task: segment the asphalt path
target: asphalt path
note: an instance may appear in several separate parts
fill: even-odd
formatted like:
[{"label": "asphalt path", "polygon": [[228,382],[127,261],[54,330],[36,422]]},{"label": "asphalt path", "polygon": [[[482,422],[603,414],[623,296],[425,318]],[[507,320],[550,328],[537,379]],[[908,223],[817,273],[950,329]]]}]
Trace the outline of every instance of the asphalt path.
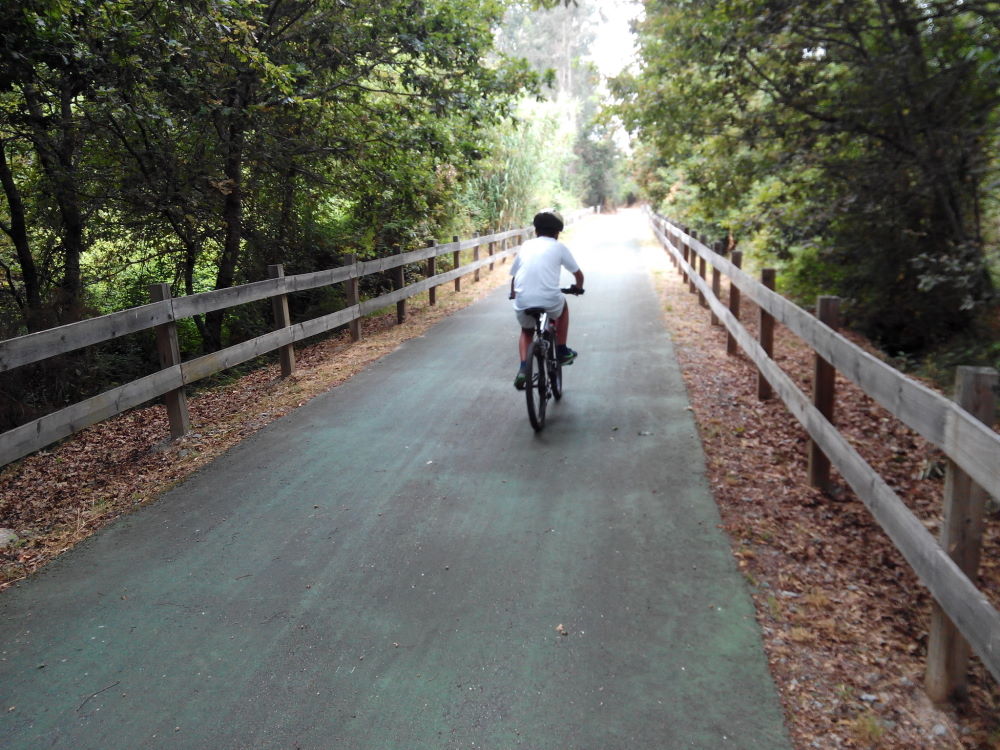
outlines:
[{"label": "asphalt path", "polygon": [[445,320],[351,379],[258,433],[157,501],[98,534],[0,598],[0,746],[8,750],[173,748],[414,750],[456,748],[559,750],[789,748],[746,587],[734,564],[705,479],[703,456],[650,276],[649,264],[662,261],[638,240],[646,235],[640,214],[585,219],[565,237],[585,269],[587,294],[572,300],[570,343],[581,355],[564,373],[565,395],[538,436],[528,424],[523,395],[514,390],[517,326],[503,290]]}]

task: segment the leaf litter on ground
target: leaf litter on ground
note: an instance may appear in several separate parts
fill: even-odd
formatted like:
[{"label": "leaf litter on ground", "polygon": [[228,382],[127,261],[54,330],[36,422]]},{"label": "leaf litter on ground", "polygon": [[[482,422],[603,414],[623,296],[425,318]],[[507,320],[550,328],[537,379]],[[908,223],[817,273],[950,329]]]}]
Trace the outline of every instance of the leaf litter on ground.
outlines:
[{"label": "leaf litter on ground", "polygon": [[409,299],[407,321],[397,326],[395,309],[363,319],[361,340],[353,343],[347,331],[296,349],[296,372],[282,379],[278,363],[268,364],[233,382],[188,395],[192,432],[172,441],[165,408],[161,405],[142,406],[86,429],[54,445],[0,469],[0,528],[9,528],[19,536],[15,544],[0,548],[0,590],[16,583],[123,514],[148,503],[233,446],[317,395],[342,383],[375,360],[397,348],[403,341],[423,334],[433,324],[508,282],[509,263],[497,263],[492,272],[483,268],[479,284],[467,276],[461,292],[455,292],[451,284],[438,286],[436,306],[431,307],[425,294]]},{"label": "leaf litter on ground", "polygon": [[[711,325],[710,315],[666,261],[653,275],[706,453],[708,475],[736,561],[752,594],[772,674],[779,692],[795,750],[818,748],[903,748],[915,750],[947,748],[1000,748],[1000,691],[978,659],[972,659],[968,701],[959,706],[934,706],[922,689],[932,598],[860,500],[834,470],[832,487],[826,494],[807,485],[808,435],[778,399],[758,401],[756,368],[745,355],[727,356],[725,328]],[[932,533],[941,525],[944,456],[838,373],[835,425],[867,462],[873,466]],[[779,323],[775,327],[775,361],[810,394],[814,353]],[[1000,599],[1000,521],[994,513],[987,521],[979,588],[996,604]],[[740,321],[756,337],[759,310],[744,298]],[[878,357],[877,349],[858,335],[844,332],[853,342]]]}]

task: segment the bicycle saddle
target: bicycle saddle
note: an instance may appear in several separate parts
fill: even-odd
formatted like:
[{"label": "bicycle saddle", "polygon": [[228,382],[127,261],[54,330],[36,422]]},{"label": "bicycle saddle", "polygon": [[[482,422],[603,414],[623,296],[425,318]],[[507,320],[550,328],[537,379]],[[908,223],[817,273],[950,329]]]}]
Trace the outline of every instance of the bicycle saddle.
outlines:
[{"label": "bicycle saddle", "polygon": [[545,312],[545,308],[535,307],[533,308],[526,308],[523,312],[532,317],[537,319]]}]

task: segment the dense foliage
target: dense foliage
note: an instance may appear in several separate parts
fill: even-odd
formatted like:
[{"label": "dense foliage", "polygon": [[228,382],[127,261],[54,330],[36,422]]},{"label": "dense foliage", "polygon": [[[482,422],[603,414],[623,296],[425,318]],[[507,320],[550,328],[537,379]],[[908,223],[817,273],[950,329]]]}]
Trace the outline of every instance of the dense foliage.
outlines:
[{"label": "dense foliage", "polygon": [[[470,187],[492,156],[498,134],[511,125],[517,102],[539,91],[539,76],[524,62],[494,52],[495,33],[511,0],[384,0],[376,4],[341,0],[25,0],[0,7],[0,340],[148,302],[150,283],[170,282],[175,294],[189,294],[267,278],[267,265],[282,263],[289,274],[330,268],[352,253],[365,258],[464,232],[490,230],[484,197]],[[148,373],[158,365],[151,333],[127,337],[0,375],[0,427],[8,427]],[[179,322],[185,357],[226,346],[268,329],[270,307],[248,305]],[[293,317],[309,317],[341,307],[342,291],[329,289],[295,295]],[[390,281],[371,276],[372,294]]]},{"label": "dense foliage", "polygon": [[[377,3],[307,0],[29,0],[0,7],[0,170],[5,200],[0,205],[0,262],[5,275],[0,315],[6,336],[77,319],[90,308],[144,303],[146,283],[168,280],[183,294],[263,278],[268,264],[283,262],[290,273],[329,266],[338,254],[375,252],[448,232],[459,186],[485,152],[490,126],[509,114],[514,99],[535,87],[536,77],[522,64],[499,56],[484,64],[505,5],[499,0],[390,0]],[[197,321],[204,347],[220,347],[226,335],[221,315]]]},{"label": "dense foliage", "polygon": [[[524,61],[548,83],[543,90],[546,102],[523,108],[521,118],[526,126],[520,136],[530,141],[532,157],[547,167],[532,172],[539,182],[526,191],[542,198],[542,202],[558,205],[583,203],[589,206],[613,207],[626,202],[633,185],[627,174],[624,153],[615,138],[616,128],[605,121],[606,85],[592,57],[600,26],[609,22],[605,12],[619,12],[617,4],[599,0],[576,0],[539,12],[515,5],[508,13],[498,41],[499,50]],[[515,162],[526,152],[522,149],[512,155]]]},{"label": "dense foliage", "polygon": [[[149,302],[148,285],[167,281],[178,296],[267,278],[269,265],[281,263],[289,275],[340,265],[349,253],[368,258],[438,240],[522,224],[542,204],[574,209],[583,197],[603,201],[579,169],[606,170],[614,154],[588,160],[582,141],[596,108],[596,74],[584,58],[593,33],[584,33],[595,14],[568,0],[231,0],[25,0],[0,7],[0,339],[14,336]],[[0,427],[23,423],[52,409],[145,374],[157,366],[152,333],[123,338],[0,375]],[[269,329],[270,306],[256,303],[179,321],[183,356],[215,350]],[[291,300],[293,320],[312,317],[343,305],[340,288],[299,293]],[[376,294],[391,282],[376,275],[362,280],[362,294]]]},{"label": "dense foliage", "polygon": [[728,234],[783,265],[787,289],[807,297],[820,291],[845,296],[853,322],[893,351],[919,352],[967,329],[997,302],[988,268],[997,244],[995,171],[1000,97],[1000,8],[996,3],[964,0],[827,0],[805,3],[782,0],[648,0],[639,38],[644,65],[637,74],[619,77],[615,85],[621,112],[640,139],[637,160],[643,185],[660,207],[718,236]]}]

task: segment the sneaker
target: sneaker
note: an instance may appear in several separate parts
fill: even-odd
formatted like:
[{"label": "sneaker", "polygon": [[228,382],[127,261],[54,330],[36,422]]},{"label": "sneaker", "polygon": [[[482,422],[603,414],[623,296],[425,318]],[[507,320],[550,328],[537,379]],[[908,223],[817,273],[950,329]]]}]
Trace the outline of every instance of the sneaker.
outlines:
[{"label": "sneaker", "polygon": [[558,354],[558,360],[561,365],[568,365],[572,363],[577,356],[577,352],[564,345],[559,347]]},{"label": "sneaker", "polygon": [[524,368],[521,368],[517,374],[514,381],[514,387],[518,390],[525,391],[526,383],[526,373]]}]

